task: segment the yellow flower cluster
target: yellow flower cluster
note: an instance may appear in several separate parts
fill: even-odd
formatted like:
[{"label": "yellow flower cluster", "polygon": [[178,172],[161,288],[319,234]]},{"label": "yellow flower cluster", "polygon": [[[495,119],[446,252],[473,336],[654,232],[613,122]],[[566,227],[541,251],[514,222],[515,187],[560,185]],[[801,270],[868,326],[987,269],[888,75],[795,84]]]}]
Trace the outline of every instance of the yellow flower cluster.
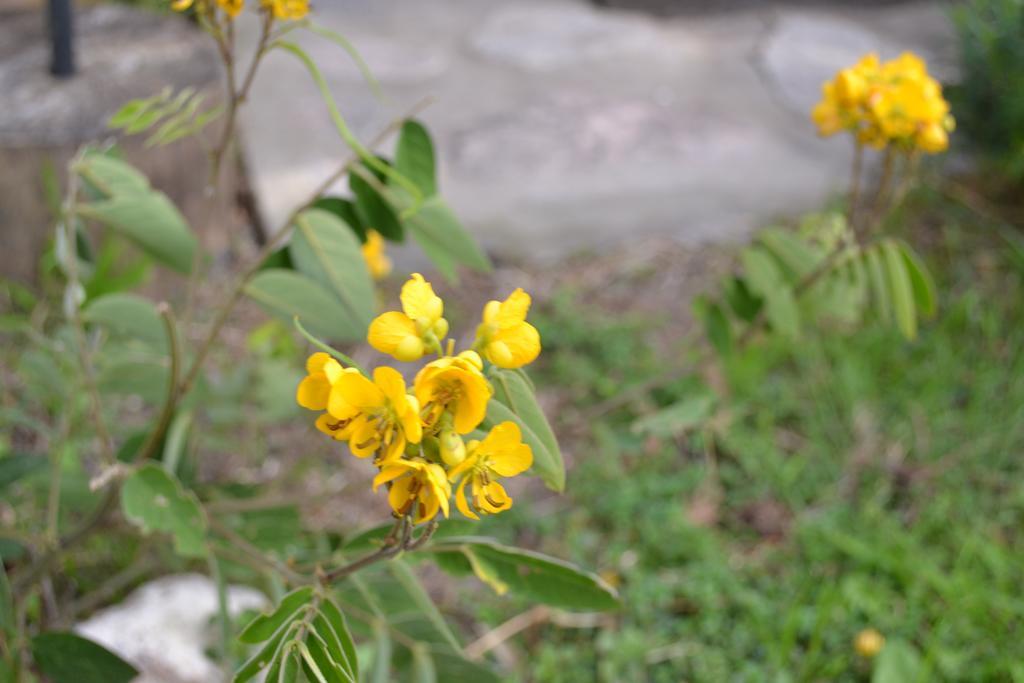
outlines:
[{"label": "yellow flower cluster", "polygon": [[[175,11],[185,11],[194,6],[201,12],[216,8],[221,9],[229,18],[233,19],[239,15],[244,6],[245,0],[171,0],[170,6]],[[309,0],[260,0],[261,7],[270,12],[275,19],[282,20],[296,20],[304,18],[309,13]]]},{"label": "yellow flower cluster", "polygon": [[851,131],[858,143],[881,149],[891,144],[904,151],[917,150],[929,153],[940,153],[948,148],[948,136],[955,126],[948,103],[943,97],[941,85],[929,75],[924,61],[913,53],[907,52],[895,59],[882,63],[874,53],[865,56],[853,66],[842,70],[830,81],[823,85],[823,98],[813,109],[811,116],[821,136],[830,136],[843,131]]},{"label": "yellow flower cluster", "polygon": [[466,516],[477,520],[479,514],[493,514],[509,509],[513,503],[499,479],[520,474],[532,466],[533,456],[516,423],[509,421],[496,425],[487,433],[478,432],[494,390],[484,374],[484,359],[502,368],[518,368],[535,359],[541,350],[538,331],[525,320],[531,297],[519,288],[504,301],[490,301],[485,308],[473,348],[456,354],[452,338],[444,343],[449,327],[443,316],[445,304],[418,272],[401,289],[402,310],[383,313],[370,326],[368,341],[375,348],[404,362],[415,361],[432,352],[439,357],[423,365],[410,388],[400,373],[390,366],[377,367],[369,378],[354,368],[347,368],[326,353],[314,353],[307,361],[307,375],[297,387],[297,401],[302,407],[321,412],[315,426],[336,440],[347,442],[354,457],[372,457],[379,470],[373,488],[389,484],[388,502],[397,515],[411,515],[416,523],[433,519],[440,510],[447,518],[454,489],[455,506]]}]

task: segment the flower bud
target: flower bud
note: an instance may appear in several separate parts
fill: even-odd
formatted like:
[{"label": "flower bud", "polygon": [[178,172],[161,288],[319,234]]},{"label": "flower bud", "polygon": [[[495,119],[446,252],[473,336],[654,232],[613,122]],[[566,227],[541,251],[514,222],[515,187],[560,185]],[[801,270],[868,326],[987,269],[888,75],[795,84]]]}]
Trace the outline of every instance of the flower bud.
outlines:
[{"label": "flower bud", "polygon": [[422,340],[415,336],[410,335],[402,339],[402,340],[395,349],[394,356],[398,360],[404,362],[409,362],[414,361],[422,357],[424,352],[424,345]]},{"label": "flower bud", "polygon": [[434,324],[432,330],[433,334],[440,340],[445,338],[449,331],[449,324],[447,320],[443,318],[439,318]]},{"label": "flower bud", "polygon": [[861,631],[856,637],[854,643],[854,648],[859,655],[866,658],[873,658],[879,653],[885,644],[885,637],[875,629],[869,628]]},{"label": "flower bud", "polygon": [[440,455],[445,464],[450,467],[454,467],[462,463],[466,456],[466,447],[461,437],[452,429],[444,429],[439,436]]}]

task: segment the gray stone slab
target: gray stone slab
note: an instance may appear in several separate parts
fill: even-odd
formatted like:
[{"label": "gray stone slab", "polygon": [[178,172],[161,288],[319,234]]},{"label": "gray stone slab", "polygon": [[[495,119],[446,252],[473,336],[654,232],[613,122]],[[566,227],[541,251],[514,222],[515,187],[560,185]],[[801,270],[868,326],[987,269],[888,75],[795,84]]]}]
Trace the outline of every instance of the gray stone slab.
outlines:
[{"label": "gray stone slab", "polygon": [[[574,0],[348,0],[318,6],[317,21],[341,31],[359,48],[382,85],[383,101],[370,95],[358,71],[337,47],[309,34],[298,39],[320,62],[350,124],[364,140],[426,94],[437,100],[423,115],[438,140],[442,189],[469,228],[498,255],[546,261],[583,248],[605,248],[640,235],[668,235],[686,243],[734,241],[770,219],[812,209],[845,185],[851,147],[845,140],[818,141],[807,117],[824,79],[871,48],[887,54],[910,48],[925,53],[937,37],[936,9],[930,4],[873,9],[871,15],[843,10],[760,10],[719,16],[658,19],[635,13],[601,10]],[[274,225],[346,154],[307,75],[292,57],[278,53],[269,57],[243,121],[247,152],[268,223]],[[929,16],[918,43],[906,17]],[[883,15],[898,12],[901,29],[887,33]]]}]

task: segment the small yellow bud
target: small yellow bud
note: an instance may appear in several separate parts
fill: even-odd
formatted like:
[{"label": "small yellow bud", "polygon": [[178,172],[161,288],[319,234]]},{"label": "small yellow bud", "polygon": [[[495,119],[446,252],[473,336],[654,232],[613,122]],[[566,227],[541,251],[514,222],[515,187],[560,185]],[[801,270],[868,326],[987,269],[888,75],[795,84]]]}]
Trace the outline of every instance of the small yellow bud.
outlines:
[{"label": "small yellow bud", "polygon": [[410,335],[404,338],[395,349],[393,356],[400,361],[405,362],[409,362],[417,360],[423,356],[424,352],[424,345],[422,340],[418,337]]},{"label": "small yellow bud", "polygon": [[445,429],[439,434],[440,455],[445,464],[449,467],[454,467],[460,464],[465,460],[466,454],[466,446],[461,437],[452,429]]},{"label": "small yellow bud", "polygon": [[930,123],[923,128],[918,134],[917,139],[917,144],[923,151],[931,153],[936,153],[944,151],[948,146],[948,134],[944,127],[938,123]]},{"label": "small yellow bud", "polygon": [[432,331],[435,336],[440,340],[445,338],[449,331],[449,324],[447,320],[441,317],[433,326]]},{"label": "small yellow bud", "polygon": [[863,98],[866,92],[866,84],[862,76],[853,69],[844,69],[839,74],[836,80],[836,92],[841,101],[845,103],[854,103]]},{"label": "small yellow bud", "polygon": [[859,655],[866,658],[873,658],[881,651],[885,643],[885,638],[876,630],[872,628],[862,630],[857,635],[854,642],[854,648]]}]

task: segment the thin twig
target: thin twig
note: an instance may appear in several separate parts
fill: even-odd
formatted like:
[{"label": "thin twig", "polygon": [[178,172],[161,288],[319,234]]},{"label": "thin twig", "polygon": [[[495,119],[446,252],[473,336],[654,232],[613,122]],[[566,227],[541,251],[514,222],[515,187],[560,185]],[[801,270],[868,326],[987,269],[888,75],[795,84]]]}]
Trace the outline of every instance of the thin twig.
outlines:
[{"label": "thin twig", "polygon": [[889,196],[890,186],[893,174],[895,162],[895,154],[891,147],[886,150],[884,157],[882,173],[878,185],[874,201],[874,205],[868,222],[862,227],[863,231],[856,232],[862,240],[865,234],[875,228],[885,213],[886,202]]},{"label": "thin twig", "polygon": [[[411,536],[412,525],[408,515],[404,515],[397,520],[395,525],[384,540],[382,547],[376,551],[358,559],[329,571],[321,573],[320,579],[323,584],[330,584],[377,562],[397,556],[406,550]],[[400,528],[400,536],[396,539],[396,533]]]}]

